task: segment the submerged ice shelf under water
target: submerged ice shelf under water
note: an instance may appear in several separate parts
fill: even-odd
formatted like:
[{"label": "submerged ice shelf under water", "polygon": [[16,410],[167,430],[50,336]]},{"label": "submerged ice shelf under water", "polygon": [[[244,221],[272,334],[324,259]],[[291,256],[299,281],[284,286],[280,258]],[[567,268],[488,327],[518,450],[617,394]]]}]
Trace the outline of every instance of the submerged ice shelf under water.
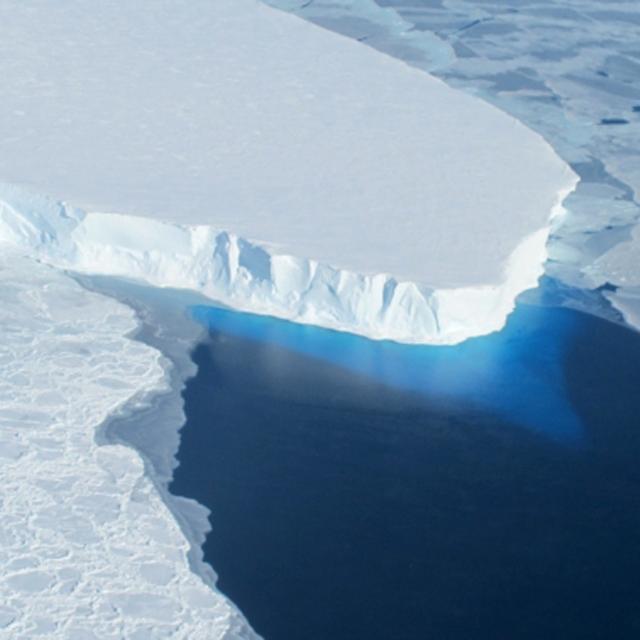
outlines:
[{"label": "submerged ice shelf under water", "polygon": [[199,322],[216,332],[250,340],[261,346],[260,354],[267,352],[266,345],[300,354],[370,378],[374,381],[403,391],[416,393],[440,404],[459,404],[480,411],[485,410],[552,438],[567,442],[579,442],[583,436],[580,421],[567,398],[563,366],[564,341],[576,338],[572,334],[575,320],[573,316],[555,318],[553,334],[542,326],[543,313],[533,307],[521,307],[499,334],[470,340],[456,346],[438,347],[398,344],[386,341],[373,342],[364,338],[209,306],[197,306],[192,309],[192,315]]},{"label": "submerged ice shelf under water", "polygon": [[[309,638],[387,637],[412,638],[428,629],[444,637],[490,640],[497,630],[511,638],[596,638],[604,626],[625,630],[634,624],[627,602],[634,602],[635,584],[628,572],[638,531],[632,505],[639,498],[635,390],[640,382],[638,334],[570,310],[520,305],[503,332],[452,347],[407,347],[197,304],[190,311],[211,334],[193,353],[199,369],[185,390],[187,424],[183,429],[172,493],[193,498],[211,510],[212,530],[205,543],[206,522],[201,508],[164,496],[192,544],[204,544],[204,557],[219,575],[218,587],[239,606],[256,630],[270,639],[296,637],[302,627]],[[175,360],[197,333],[180,313],[190,296],[94,277],[87,284],[134,306],[147,328],[140,336]],[[165,487],[170,480],[181,417],[161,402],[110,425],[109,436],[136,446],[155,470],[152,476]],[[602,585],[614,584],[622,600],[602,603]],[[190,554],[192,567],[210,578],[195,549]],[[484,397],[481,392],[494,386],[502,392]],[[171,397],[176,398],[180,378],[176,378]],[[185,376],[195,371],[178,363]],[[548,422],[550,408],[559,419]],[[541,605],[549,614],[537,616]]]}]

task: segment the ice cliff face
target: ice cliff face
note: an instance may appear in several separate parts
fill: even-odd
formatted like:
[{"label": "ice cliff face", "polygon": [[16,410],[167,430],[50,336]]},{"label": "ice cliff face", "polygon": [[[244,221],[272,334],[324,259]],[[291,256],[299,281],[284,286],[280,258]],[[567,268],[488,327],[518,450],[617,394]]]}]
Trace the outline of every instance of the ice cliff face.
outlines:
[{"label": "ice cliff face", "polygon": [[193,289],[219,302],[239,309],[355,333],[378,339],[389,339],[411,343],[450,344],[501,329],[518,294],[536,285],[546,258],[546,243],[553,220],[561,214],[563,193],[551,214],[550,224],[523,239],[513,252],[505,268],[502,282],[494,285],[439,289],[399,280],[387,274],[366,275],[339,269],[307,258],[283,254],[210,226],[185,226],[145,218],[115,214],[87,213],[6,185],[0,191],[0,238],[51,265],[80,272],[131,277],[153,285]]},{"label": "ice cliff face", "polygon": [[146,218],[81,214],[0,189],[5,206],[3,235],[51,264],[100,273],[121,273],[157,284],[195,288],[235,307],[360,333],[410,342],[450,343],[500,328],[518,292],[535,284],[545,254],[544,243],[550,216],[577,178],[544,139],[498,109],[392,57],[253,0],[194,0],[188,3],[78,1],[61,5],[26,0],[0,7],[0,74],[3,78],[0,129],[0,180],[72,203],[87,212],[113,212]]}]

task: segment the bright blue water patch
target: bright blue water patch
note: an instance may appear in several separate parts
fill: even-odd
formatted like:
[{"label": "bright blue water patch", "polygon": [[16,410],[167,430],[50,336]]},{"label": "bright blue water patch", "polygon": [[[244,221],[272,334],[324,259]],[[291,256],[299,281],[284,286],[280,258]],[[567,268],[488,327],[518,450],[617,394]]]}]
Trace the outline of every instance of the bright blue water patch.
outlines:
[{"label": "bright blue water patch", "polygon": [[302,325],[267,317],[235,312],[215,307],[201,306],[192,308],[192,315],[199,322],[215,331],[277,346],[334,364],[395,388],[420,393],[435,402],[457,402],[464,406],[486,410],[511,422],[544,434],[551,438],[569,443],[579,443],[582,437],[580,422],[566,396],[563,365],[567,342],[578,339],[579,330],[573,315],[557,314],[550,323],[549,312],[536,307],[521,306],[503,331],[448,347],[405,345],[387,341],[374,341],[348,334]]},{"label": "bright blue water patch", "polygon": [[218,584],[267,640],[416,640],[636,640],[640,632],[640,334],[571,310],[520,306],[502,333],[449,348],[403,347],[226,311],[198,308],[197,315],[210,326],[209,336],[192,353],[198,372],[184,390],[186,424],[183,431],[171,493],[195,499],[211,509],[212,530],[203,547],[204,557],[218,572]]}]

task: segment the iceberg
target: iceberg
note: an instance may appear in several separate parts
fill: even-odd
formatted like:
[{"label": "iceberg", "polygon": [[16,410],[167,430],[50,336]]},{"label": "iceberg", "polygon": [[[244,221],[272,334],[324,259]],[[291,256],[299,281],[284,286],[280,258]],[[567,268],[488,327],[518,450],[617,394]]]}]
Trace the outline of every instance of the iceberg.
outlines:
[{"label": "iceberg", "polygon": [[235,308],[351,332],[371,337],[411,343],[451,344],[475,335],[500,329],[520,292],[535,285],[542,272],[548,230],[544,228],[532,234],[519,244],[508,261],[505,281],[499,286],[464,287],[436,290],[410,282],[403,282],[385,274],[366,275],[290,255],[271,253],[260,245],[205,225],[185,226],[147,218],[114,214],[86,213],[5,187],[2,191],[7,199],[0,203],[0,236],[42,261],[61,268],[83,273],[121,276],[138,279],[157,286],[191,289]]},{"label": "iceberg", "polygon": [[[569,292],[566,302],[609,319],[619,311],[629,325],[640,328],[637,306],[638,292],[631,284],[639,257],[637,242],[629,242],[630,232],[640,219],[640,163],[637,156],[640,143],[640,94],[636,85],[640,70],[635,44],[637,31],[637,10],[626,2],[599,3],[586,0],[578,7],[568,3],[520,3],[517,8],[506,8],[498,3],[457,0],[438,2],[403,0],[366,0],[356,3],[345,0],[267,0],[272,5],[293,12],[317,24],[324,25],[436,75],[453,86],[479,96],[514,116],[545,137],[580,177],[580,185],[566,202],[567,214],[556,224],[547,244],[545,274]],[[603,284],[618,291],[604,293],[610,304],[601,296]],[[590,289],[589,302],[585,307],[580,298]]]},{"label": "iceberg", "polygon": [[[494,107],[400,61],[253,0],[221,0],[214,5],[198,0],[188,6],[81,2],[60,6],[27,2],[0,9],[2,26],[3,123],[0,127],[0,196],[4,210],[1,235],[55,265],[96,273],[126,273],[159,285],[192,287],[239,308],[400,341],[449,344],[502,327],[518,293],[535,285],[542,271],[547,234],[578,178],[539,135]],[[35,219],[32,196],[24,210],[13,186],[52,198]],[[83,212],[72,222],[66,216],[70,207]],[[52,235],[38,233],[39,225],[56,230]]]}]

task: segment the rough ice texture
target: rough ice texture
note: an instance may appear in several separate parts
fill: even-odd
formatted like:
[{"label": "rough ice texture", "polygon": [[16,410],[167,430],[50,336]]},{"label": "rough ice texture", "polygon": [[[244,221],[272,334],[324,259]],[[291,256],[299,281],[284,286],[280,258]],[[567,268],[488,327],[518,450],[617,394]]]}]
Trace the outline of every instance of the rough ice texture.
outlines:
[{"label": "rough ice texture", "polygon": [[[67,201],[85,210],[140,215],[173,222],[209,225],[269,249],[273,255],[291,255],[364,276],[383,274],[435,290],[503,285],[514,250],[528,237],[546,227],[552,210],[574,185],[575,176],[541,137],[501,111],[387,55],[252,0],[226,0],[171,3],[74,0],[60,4],[20,0],[2,3],[0,10],[0,71],[3,120],[0,126],[0,178]],[[534,251],[527,261],[539,262],[542,253]]]},{"label": "rough ice texture", "polygon": [[[240,308],[386,338],[415,342],[449,343],[501,328],[518,292],[535,285],[545,258],[549,218],[560,211],[560,202],[576,179],[539,137],[495,109],[393,59],[248,0],[201,5],[145,11],[144,2],[128,7],[109,1],[89,10],[83,1],[60,6],[25,3],[4,5],[1,67],[10,79],[4,92],[7,134],[0,143],[0,175],[42,189],[64,195],[87,208],[151,214],[156,221],[92,213],[66,225],[56,218],[66,207],[15,207],[15,191],[3,188],[5,237],[36,251],[45,262],[92,272],[126,274],[160,285],[192,287]],[[207,224],[183,227],[157,219]]]},{"label": "rough ice texture", "polygon": [[5,250],[0,257],[0,358],[3,374],[0,379],[0,474],[2,522],[0,529],[0,638],[129,639],[179,638],[187,640],[231,639],[256,637],[233,606],[191,571],[188,561],[189,543],[145,471],[142,459],[132,449],[117,445],[96,446],[96,428],[110,415],[127,405],[130,409],[167,384],[160,353],[125,336],[136,326],[132,311],[116,301],[86,291],[69,278],[52,269]]}]

